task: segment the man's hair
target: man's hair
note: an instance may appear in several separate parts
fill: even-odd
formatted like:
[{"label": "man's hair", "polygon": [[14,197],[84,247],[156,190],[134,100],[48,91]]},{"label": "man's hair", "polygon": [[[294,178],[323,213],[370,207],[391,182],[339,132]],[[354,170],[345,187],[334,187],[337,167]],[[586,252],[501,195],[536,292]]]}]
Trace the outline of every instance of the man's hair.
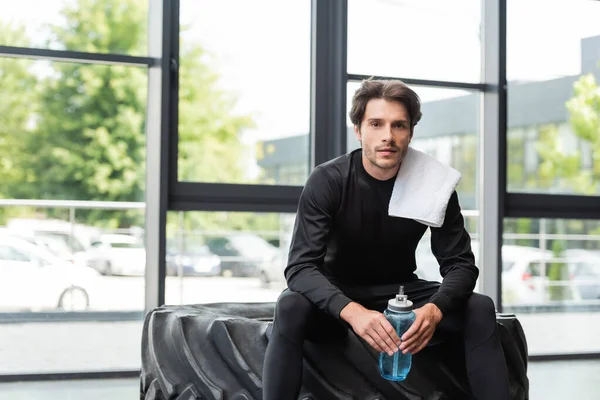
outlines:
[{"label": "man's hair", "polygon": [[410,121],[411,134],[413,131],[414,127],[422,117],[420,99],[416,93],[403,82],[399,80],[377,80],[371,78],[363,80],[361,86],[356,91],[352,100],[352,106],[349,115],[352,123],[360,128],[365,112],[367,104],[371,99],[384,99],[387,101],[397,101],[403,104],[407,110]]}]

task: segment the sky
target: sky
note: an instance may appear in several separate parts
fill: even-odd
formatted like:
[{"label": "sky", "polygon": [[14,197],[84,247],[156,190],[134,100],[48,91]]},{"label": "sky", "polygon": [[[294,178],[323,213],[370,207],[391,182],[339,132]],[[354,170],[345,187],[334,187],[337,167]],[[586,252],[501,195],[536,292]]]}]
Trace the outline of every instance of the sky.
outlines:
[{"label": "sky", "polygon": [[[212,56],[209,61],[221,74],[220,86],[238,97],[236,112],[254,115],[258,129],[246,133],[246,140],[253,141],[308,133],[309,126],[310,78],[310,0],[181,0],[181,23],[190,26],[182,39],[201,42]],[[348,31],[348,72],[369,75],[374,74],[428,79],[476,82],[480,80],[480,49],[479,36],[481,2],[474,0],[349,0]],[[507,72],[509,80],[544,80],[578,73],[580,69],[580,39],[600,34],[600,3],[587,0],[508,0]],[[27,23],[29,35],[36,41],[42,42],[44,38],[38,29],[45,23],[59,23],[58,10],[67,0],[0,0],[3,20]],[[465,91],[414,87],[424,101],[462,95]],[[356,86],[351,85],[348,97]]]}]

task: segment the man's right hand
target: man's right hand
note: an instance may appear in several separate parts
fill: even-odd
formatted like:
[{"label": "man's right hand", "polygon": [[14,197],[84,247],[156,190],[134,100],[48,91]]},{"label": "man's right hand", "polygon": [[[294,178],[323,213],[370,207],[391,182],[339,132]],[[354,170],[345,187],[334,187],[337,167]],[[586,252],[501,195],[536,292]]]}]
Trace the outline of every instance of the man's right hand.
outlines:
[{"label": "man's right hand", "polygon": [[375,349],[379,352],[387,352],[390,356],[398,351],[401,341],[395,330],[382,313],[368,309],[355,302],[351,302],[341,310],[340,317],[349,324],[350,324],[354,331]]}]

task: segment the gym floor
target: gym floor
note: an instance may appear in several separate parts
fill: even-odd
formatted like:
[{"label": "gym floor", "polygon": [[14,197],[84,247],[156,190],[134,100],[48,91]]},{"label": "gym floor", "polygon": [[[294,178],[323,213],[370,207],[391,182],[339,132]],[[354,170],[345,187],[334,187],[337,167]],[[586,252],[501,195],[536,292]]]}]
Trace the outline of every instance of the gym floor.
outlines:
[{"label": "gym floor", "polygon": [[[597,378],[600,374],[600,360],[587,360],[585,361],[556,361],[534,362],[530,364],[529,375],[531,388],[530,393],[531,400],[561,400],[567,398],[581,400],[596,400],[600,391],[600,383]],[[78,399],[94,400],[109,399],[116,400],[139,399],[139,381],[135,379],[114,379],[110,380],[68,381],[9,383],[0,384],[0,400],[73,400]]]}]

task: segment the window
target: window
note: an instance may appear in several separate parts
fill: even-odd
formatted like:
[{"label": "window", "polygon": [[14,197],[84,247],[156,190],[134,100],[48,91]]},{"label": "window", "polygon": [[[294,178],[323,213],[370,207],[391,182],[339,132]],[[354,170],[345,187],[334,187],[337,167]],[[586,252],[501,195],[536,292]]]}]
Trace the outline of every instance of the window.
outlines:
[{"label": "window", "polygon": [[352,74],[361,74],[451,81],[480,82],[480,40],[481,2],[477,0],[467,0],[448,2],[437,0],[411,0],[407,1],[393,0],[350,0],[348,8],[348,72]]},{"label": "window", "polygon": [[517,313],[527,335],[530,354],[586,353],[600,350],[597,340],[600,315],[600,221],[588,220],[506,219],[502,252],[503,262],[512,263],[512,267],[502,271],[502,302],[504,311]]},{"label": "window", "polygon": [[[147,80],[146,72],[143,68],[25,60],[0,57],[0,86],[4,87],[0,102],[0,169],[1,193],[3,198],[32,199],[100,200],[139,201],[144,199],[145,123]],[[54,229],[49,236],[57,238],[58,233]]]},{"label": "window", "polygon": [[[232,183],[297,185],[305,182],[309,169],[310,75],[310,48],[311,4],[309,0],[282,2],[274,0],[262,0],[250,2],[243,0],[209,1],[181,0],[181,32],[179,102],[179,139],[178,180],[183,181]],[[287,168],[300,172],[291,176],[284,172]]]},{"label": "window", "polygon": [[[11,343],[1,349],[3,364],[0,374],[18,374],[139,369],[139,335],[144,304],[145,282],[144,277],[145,249],[122,249],[120,254],[89,246],[102,234],[115,233],[138,236],[145,223],[143,206],[145,186],[145,125],[147,94],[147,71],[143,68],[117,65],[113,66],[7,58],[0,58],[0,85],[3,91],[0,101],[0,198],[30,200],[37,204],[1,206],[2,244],[12,243],[30,262],[21,261],[18,269],[0,260],[4,274],[0,280],[0,314],[9,313],[15,324],[5,324],[0,333],[0,343]],[[103,201],[132,201],[121,209],[103,209]],[[112,316],[112,322],[101,321],[95,316],[98,312]],[[68,322],[72,312],[77,313],[78,322]],[[70,35],[59,36],[68,48]],[[94,202],[87,207],[72,200]],[[54,204],[43,204],[39,200],[51,200]]]},{"label": "window", "polygon": [[[507,3],[508,148],[507,178],[509,191],[515,192],[600,195],[600,138],[598,134],[600,113],[600,26],[597,22],[600,18],[600,3],[586,0],[547,2],[539,0],[511,1]],[[536,29],[531,29],[531,23],[536,20]],[[541,8],[545,17],[539,18]]]},{"label": "window", "polygon": [[[285,286],[284,269],[287,264],[287,259],[294,221],[295,214],[263,213],[216,212],[177,212],[171,211],[168,215],[168,242],[166,300],[167,304],[178,304],[224,302],[256,302],[275,301]],[[194,249],[203,249],[201,252]]]},{"label": "window", "polygon": [[4,246],[0,246],[0,265],[5,266],[10,266],[8,262],[14,261],[21,262],[31,262],[32,259],[28,256],[17,250],[11,246],[6,246],[2,245]]},{"label": "window", "polygon": [[0,19],[0,45],[7,46],[29,47],[59,50],[69,50],[96,53],[112,53],[134,55],[147,55],[147,40],[148,0],[95,0],[89,1],[75,0],[23,0],[16,2],[8,0],[0,0],[0,8],[2,12]]}]

